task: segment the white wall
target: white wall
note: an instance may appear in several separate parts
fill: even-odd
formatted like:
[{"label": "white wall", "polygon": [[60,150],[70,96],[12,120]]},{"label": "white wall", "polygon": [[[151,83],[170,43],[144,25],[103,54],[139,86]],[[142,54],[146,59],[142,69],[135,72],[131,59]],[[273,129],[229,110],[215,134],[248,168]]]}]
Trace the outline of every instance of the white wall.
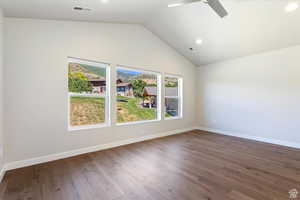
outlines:
[{"label": "white wall", "polygon": [[198,126],[224,131],[240,135],[244,134],[256,138],[264,138],[274,140],[300,144],[300,108],[299,104],[300,100],[300,46],[295,46],[289,48],[227,61],[200,67],[198,70],[198,108]]},{"label": "white wall", "polygon": [[4,161],[4,156],[3,152],[4,148],[3,141],[4,137],[3,118],[3,44],[2,40],[3,36],[3,14],[1,8],[0,9],[0,170],[2,169]]},{"label": "white wall", "polygon": [[[7,153],[7,162],[22,160],[91,146],[173,130],[191,127],[195,125],[195,67],[172,49],[143,27],[138,25],[75,22],[40,20],[5,18],[5,64],[5,80],[7,89],[5,95],[5,119],[7,136],[5,149]],[[72,132],[67,132],[67,90],[67,60],[68,56],[130,66],[162,72],[182,75],[184,79],[184,120],[164,121],[145,124],[117,127],[113,127]]]}]

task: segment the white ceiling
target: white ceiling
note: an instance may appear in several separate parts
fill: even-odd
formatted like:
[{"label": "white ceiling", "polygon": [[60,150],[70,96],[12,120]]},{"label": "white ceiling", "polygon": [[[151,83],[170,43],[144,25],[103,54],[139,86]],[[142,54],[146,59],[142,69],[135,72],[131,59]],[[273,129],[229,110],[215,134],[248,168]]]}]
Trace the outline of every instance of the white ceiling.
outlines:
[{"label": "white ceiling", "polygon": [[[224,5],[229,12],[228,16],[222,19],[217,16],[206,4],[200,3],[195,3],[181,7],[171,8],[167,8],[167,4],[174,1],[170,0],[111,0],[106,4],[102,4],[100,0],[5,0],[1,0],[0,5],[4,10],[6,16],[16,17],[73,20],[115,22],[118,23],[137,23],[144,24],[147,28],[173,47],[196,65],[202,65],[232,58],[244,56],[260,52],[287,47],[293,45],[300,44],[300,8],[292,13],[286,13],[284,9],[289,0],[221,0]],[[79,6],[91,8],[92,12],[80,12],[71,10],[75,6]],[[196,38],[201,38],[204,42],[200,46],[195,44]],[[194,52],[189,50],[190,47],[194,48]]]},{"label": "white ceiling", "polygon": [[[101,3],[101,0],[0,0],[0,5],[4,10],[6,16],[13,17],[39,18],[46,19],[70,20],[91,21],[111,22],[122,23],[143,23],[146,17],[150,15],[150,13],[156,10],[156,8],[161,8],[162,2],[167,0],[109,0],[109,2],[105,4]],[[76,6],[85,7],[93,10],[90,12],[86,12],[74,11],[72,8]],[[166,5],[168,3],[163,3]]]}]

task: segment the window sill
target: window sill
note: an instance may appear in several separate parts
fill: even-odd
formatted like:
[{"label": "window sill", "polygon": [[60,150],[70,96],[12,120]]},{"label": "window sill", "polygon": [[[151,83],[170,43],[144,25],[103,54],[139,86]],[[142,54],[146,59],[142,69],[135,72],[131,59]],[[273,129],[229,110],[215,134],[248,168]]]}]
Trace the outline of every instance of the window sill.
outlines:
[{"label": "window sill", "polygon": [[157,120],[151,120],[141,121],[127,122],[121,123],[117,123],[116,126],[123,126],[130,125],[143,124],[148,123],[162,121],[159,119],[155,119]]},{"label": "window sill", "polygon": [[68,127],[68,131],[77,131],[84,130],[95,129],[100,128],[109,127],[110,125],[106,123],[102,123],[104,124],[89,125],[79,126],[70,126]]},{"label": "window sill", "polygon": [[165,120],[180,120],[184,118],[182,117],[169,117],[167,118],[163,119]]}]

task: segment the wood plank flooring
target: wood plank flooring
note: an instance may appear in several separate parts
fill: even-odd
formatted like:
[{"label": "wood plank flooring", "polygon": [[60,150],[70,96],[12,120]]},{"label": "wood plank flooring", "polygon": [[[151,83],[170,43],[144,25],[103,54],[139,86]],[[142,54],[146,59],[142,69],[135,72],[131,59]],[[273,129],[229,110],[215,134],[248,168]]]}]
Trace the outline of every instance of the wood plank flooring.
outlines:
[{"label": "wood plank flooring", "polygon": [[297,189],[300,193],[300,150],[237,138],[199,131],[192,131],[186,133],[129,145],[42,164],[10,171],[6,175],[0,186],[0,195],[3,200],[108,200],[245,200],[290,200],[288,192],[292,189]]}]

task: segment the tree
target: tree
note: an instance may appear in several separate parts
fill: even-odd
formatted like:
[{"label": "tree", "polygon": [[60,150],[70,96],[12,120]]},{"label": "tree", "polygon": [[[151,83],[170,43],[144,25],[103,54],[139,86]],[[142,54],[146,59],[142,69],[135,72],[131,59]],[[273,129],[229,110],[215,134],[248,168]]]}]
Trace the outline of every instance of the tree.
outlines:
[{"label": "tree", "polygon": [[89,81],[87,77],[81,72],[73,72],[75,73],[70,73],[68,74],[68,78],[69,92],[81,93],[84,92],[92,92],[92,85]]},{"label": "tree", "polygon": [[165,87],[178,87],[178,82],[176,81],[177,82],[169,81],[165,84]]},{"label": "tree", "polygon": [[148,84],[144,81],[140,79],[135,79],[134,81],[133,79],[131,83],[133,87],[133,92],[135,97],[141,97],[143,100],[143,105],[144,103],[144,90],[147,85]]}]

